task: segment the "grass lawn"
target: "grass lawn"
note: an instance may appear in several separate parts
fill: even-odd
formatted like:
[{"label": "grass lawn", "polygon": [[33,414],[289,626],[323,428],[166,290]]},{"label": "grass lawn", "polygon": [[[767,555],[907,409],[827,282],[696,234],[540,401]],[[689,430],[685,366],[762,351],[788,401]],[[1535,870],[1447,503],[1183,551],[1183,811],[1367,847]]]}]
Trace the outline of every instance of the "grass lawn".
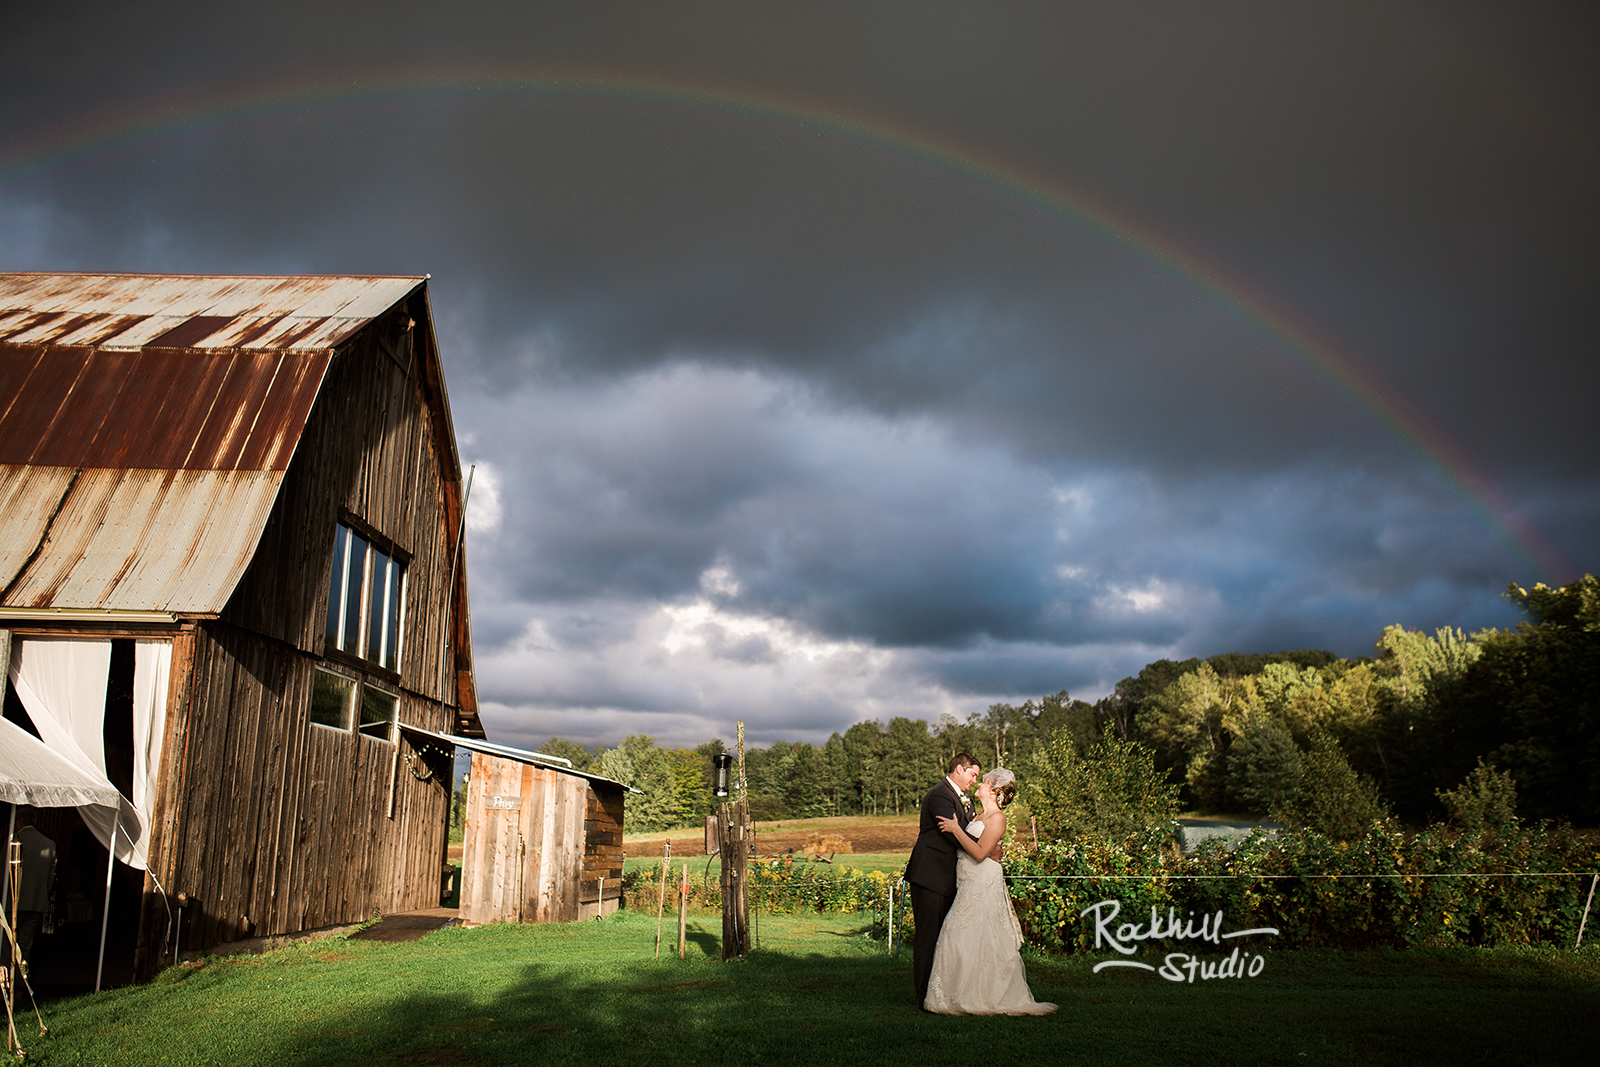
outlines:
[{"label": "grass lawn", "polygon": [[405,945],[337,939],[166,971],[151,984],[46,1004],[50,1036],[39,1040],[30,1014],[19,1019],[29,1062],[47,1064],[285,1064],[350,1065],[563,1064],[926,1064],[953,1060],[1025,1064],[1256,1064],[1593,1063],[1596,1007],[1600,1005],[1600,950],[1473,950],[1273,953],[1257,979],[1175,984],[1125,969],[1093,974],[1091,957],[1028,958],[1034,994],[1062,1004],[1061,1013],[1045,1018],[949,1018],[922,1014],[912,1005],[909,950],[891,959],[852,916],[760,917],[761,946],[745,962],[718,963],[719,916],[691,917],[688,960],[653,959],[655,917],[624,911],[603,921],[563,925],[445,930]]}]

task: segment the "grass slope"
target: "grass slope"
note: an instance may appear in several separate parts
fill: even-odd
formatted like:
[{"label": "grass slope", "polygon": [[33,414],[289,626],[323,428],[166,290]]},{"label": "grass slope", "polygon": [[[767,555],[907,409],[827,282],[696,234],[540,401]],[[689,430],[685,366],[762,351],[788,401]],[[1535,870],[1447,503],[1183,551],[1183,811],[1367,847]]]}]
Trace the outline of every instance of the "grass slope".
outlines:
[{"label": "grass slope", "polygon": [[1060,1014],[1044,1018],[949,1018],[922,1014],[911,1004],[909,951],[894,959],[864,936],[859,918],[835,915],[760,918],[761,947],[745,962],[718,963],[718,917],[692,918],[687,962],[666,947],[654,960],[654,917],[625,911],[598,923],[444,930],[408,945],[336,940],[168,970],[150,984],[45,1005],[51,1036],[39,1040],[30,1015],[20,1020],[30,1062],[45,1064],[186,1065],[258,1063],[298,1065],[617,1064],[924,1064],[955,1059],[1024,1064],[1245,1064],[1592,1063],[1593,1018],[1600,991],[1600,951],[1465,950],[1361,953],[1288,952],[1272,954],[1260,978],[1179,985],[1127,970],[1093,974],[1091,957],[1028,958],[1034,994],[1062,1004]]}]

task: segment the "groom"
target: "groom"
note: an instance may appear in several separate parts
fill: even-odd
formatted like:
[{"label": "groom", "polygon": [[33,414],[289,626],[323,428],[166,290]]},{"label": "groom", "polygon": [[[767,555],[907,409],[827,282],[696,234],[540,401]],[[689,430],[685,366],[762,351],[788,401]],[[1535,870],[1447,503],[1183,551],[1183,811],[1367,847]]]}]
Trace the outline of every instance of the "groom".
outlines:
[{"label": "groom", "polygon": [[939,830],[936,820],[939,816],[951,817],[964,826],[970,816],[970,804],[963,795],[980,776],[979,764],[970,754],[962,753],[953,757],[947,768],[948,774],[927,793],[922,802],[918,837],[904,876],[909,883],[914,917],[914,978],[918,1007],[922,1007],[925,1001],[940,931],[955,896],[957,855],[962,849],[952,835]]}]

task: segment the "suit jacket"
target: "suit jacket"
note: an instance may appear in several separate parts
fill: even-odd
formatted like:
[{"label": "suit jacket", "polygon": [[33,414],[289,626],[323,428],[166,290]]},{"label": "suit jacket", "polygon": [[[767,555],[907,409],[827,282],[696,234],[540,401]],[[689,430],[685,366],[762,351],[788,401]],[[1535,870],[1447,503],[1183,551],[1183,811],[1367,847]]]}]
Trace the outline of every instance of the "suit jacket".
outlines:
[{"label": "suit jacket", "polygon": [[960,796],[946,776],[932,787],[922,801],[918,836],[904,876],[908,882],[945,896],[953,896],[956,889],[956,863],[961,847],[953,835],[939,830],[936,818],[942,816],[953,818],[961,823],[965,822],[965,810],[960,802]]}]

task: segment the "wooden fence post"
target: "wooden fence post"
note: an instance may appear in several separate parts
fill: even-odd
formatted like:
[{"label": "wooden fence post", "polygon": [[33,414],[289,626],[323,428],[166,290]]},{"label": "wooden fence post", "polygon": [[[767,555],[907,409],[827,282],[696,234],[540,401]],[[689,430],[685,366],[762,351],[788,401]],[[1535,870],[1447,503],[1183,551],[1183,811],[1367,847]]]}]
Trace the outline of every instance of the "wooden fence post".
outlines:
[{"label": "wooden fence post", "polygon": [[668,869],[670,865],[670,839],[665,844],[665,851],[662,863],[662,869],[659,895],[658,900],[658,924],[655,947],[655,958],[659,958],[664,910],[665,888]]}]

